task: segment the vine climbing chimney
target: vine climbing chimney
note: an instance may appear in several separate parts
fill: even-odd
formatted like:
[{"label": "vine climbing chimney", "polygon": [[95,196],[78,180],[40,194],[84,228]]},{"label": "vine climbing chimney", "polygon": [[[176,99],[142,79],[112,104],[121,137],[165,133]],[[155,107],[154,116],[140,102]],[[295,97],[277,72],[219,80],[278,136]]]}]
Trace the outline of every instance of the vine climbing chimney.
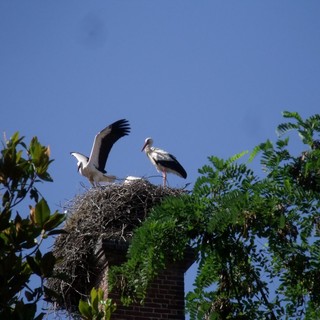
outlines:
[{"label": "vine climbing chimney", "polygon": [[[137,303],[124,306],[121,302],[119,292],[111,292],[108,296],[117,306],[116,310],[112,313],[111,319],[124,320],[155,320],[166,319],[185,320],[184,278],[185,273],[194,261],[194,256],[191,250],[185,256],[184,260],[170,265],[153,280],[148,289],[143,304]],[[111,266],[120,264],[125,261],[126,252],[127,246],[118,242],[108,241],[104,241],[102,246],[107,260],[107,266],[102,270],[102,274],[99,281],[98,286],[108,293],[108,271]]]},{"label": "vine climbing chimney", "polygon": [[56,292],[60,292],[59,296],[53,297],[56,312],[60,311],[78,315],[79,299],[86,300],[93,287],[102,288],[106,296],[116,302],[117,308],[112,314],[111,319],[122,320],[152,320],[169,319],[184,320],[184,274],[194,261],[192,251],[185,253],[185,259],[167,266],[167,268],[156,277],[149,287],[143,304],[135,304],[125,307],[121,302],[119,292],[109,290],[108,279],[110,267],[123,263],[126,259],[127,251],[132,238],[134,229],[140,226],[147,217],[151,209],[162,201],[166,197],[170,196],[177,197],[183,194],[185,190],[166,188],[153,185],[143,179],[126,184],[113,184],[105,187],[91,188],[71,201],[67,207],[68,217],[64,228],[65,232],[56,239],[53,252],[60,262],[56,265],[54,272],[65,276],[59,279],[49,279],[47,287]]}]

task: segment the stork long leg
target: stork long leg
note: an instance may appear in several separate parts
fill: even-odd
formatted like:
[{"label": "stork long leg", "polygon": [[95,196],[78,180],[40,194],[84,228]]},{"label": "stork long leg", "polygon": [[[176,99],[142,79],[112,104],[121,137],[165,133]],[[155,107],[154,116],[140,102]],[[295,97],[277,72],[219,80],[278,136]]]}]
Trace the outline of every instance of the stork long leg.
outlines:
[{"label": "stork long leg", "polygon": [[163,172],[162,170],[163,180],[163,187],[166,187],[167,174],[165,170]]}]

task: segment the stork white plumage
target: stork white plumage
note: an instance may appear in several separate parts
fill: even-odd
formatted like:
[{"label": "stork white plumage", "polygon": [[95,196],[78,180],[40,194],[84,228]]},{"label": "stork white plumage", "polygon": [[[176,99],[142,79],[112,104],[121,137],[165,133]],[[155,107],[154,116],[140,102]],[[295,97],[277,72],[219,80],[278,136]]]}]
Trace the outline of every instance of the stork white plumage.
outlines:
[{"label": "stork white plumage", "polygon": [[185,179],[187,178],[187,174],[185,170],[182,166],[173,155],[161,149],[153,147],[153,139],[149,137],[145,139],[145,142],[141,151],[145,151],[146,154],[150,160],[152,164],[156,167],[157,171],[161,172],[163,177],[163,186],[166,186],[167,177],[167,173],[173,173]]},{"label": "stork white plumage", "polygon": [[122,137],[129,134],[130,130],[129,122],[125,119],[121,119],[113,123],[102,130],[95,136],[90,156],[89,158],[81,153],[75,152],[69,153],[78,160],[77,164],[79,173],[87,178],[93,186],[97,185],[101,182],[113,182],[116,178],[115,176],[105,175],[106,172],[105,169],[106,162],[110,151],[114,143]]}]

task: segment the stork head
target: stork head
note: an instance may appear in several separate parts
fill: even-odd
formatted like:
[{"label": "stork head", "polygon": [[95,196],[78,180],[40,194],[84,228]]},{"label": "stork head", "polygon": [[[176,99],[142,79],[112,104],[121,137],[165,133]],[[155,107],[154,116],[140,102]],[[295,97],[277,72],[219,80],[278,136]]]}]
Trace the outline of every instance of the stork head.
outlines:
[{"label": "stork head", "polygon": [[78,171],[82,170],[84,166],[88,163],[89,159],[89,158],[79,153],[75,152],[71,152],[70,154],[76,158],[78,162],[77,163],[77,167]]},{"label": "stork head", "polygon": [[144,151],[147,146],[150,147],[151,147],[153,143],[153,139],[151,137],[147,137],[149,138],[146,138],[142,149],[141,151]]}]

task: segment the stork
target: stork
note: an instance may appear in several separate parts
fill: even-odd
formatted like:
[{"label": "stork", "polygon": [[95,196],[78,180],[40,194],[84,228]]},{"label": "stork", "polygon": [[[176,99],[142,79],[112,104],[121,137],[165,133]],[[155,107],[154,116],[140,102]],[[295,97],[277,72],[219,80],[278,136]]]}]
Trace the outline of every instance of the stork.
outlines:
[{"label": "stork", "polygon": [[156,167],[157,171],[162,173],[163,179],[163,186],[166,186],[167,177],[167,173],[173,173],[185,179],[187,178],[187,174],[185,170],[182,166],[173,155],[161,149],[153,147],[153,139],[149,137],[145,139],[145,142],[141,151],[145,151],[146,154],[150,160],[152,164]]},{"label": "stork", "polygon": [[125,119],[121,119],[111,124],[102,130],[95,136],[90,156],[89,158],[81,153],[75,152],[69,153],[78,160],[77,164],[79,173],[87,178],[94,187],[100,183],[98,182],[113,182],[116,178],[115,176],[105,175],[106,172],[105,169],[106,162],[110,151],[114,143],[122,137],[129,134],[130,130],[129,122]]}]

